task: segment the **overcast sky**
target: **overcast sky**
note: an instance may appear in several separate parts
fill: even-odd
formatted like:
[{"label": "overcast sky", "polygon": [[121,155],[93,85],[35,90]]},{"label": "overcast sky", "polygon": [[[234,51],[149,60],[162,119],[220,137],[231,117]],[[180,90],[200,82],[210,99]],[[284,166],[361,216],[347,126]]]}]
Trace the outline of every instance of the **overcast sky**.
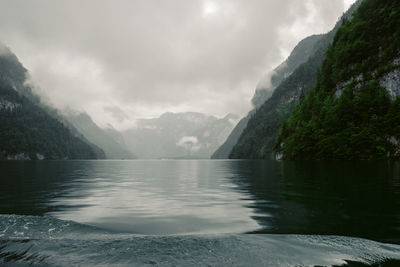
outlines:
[{"label": "overcast sky", "polygon": [[131,126],[136,118],[146,118],[158,116],[165,112],[197,111],[221,117],[231,112],[243,116],[251,107],[250,100],[260,78],[286,58],[293,47],[303,38],[309,35],[328,31],[354,0],[114,0],[34,0],[0,0],[0,41],[8,45],[30,72],[37,91],[51,104],[61,109],[70,108],[87,112],[101,125],[111,124],[120,129]]}]

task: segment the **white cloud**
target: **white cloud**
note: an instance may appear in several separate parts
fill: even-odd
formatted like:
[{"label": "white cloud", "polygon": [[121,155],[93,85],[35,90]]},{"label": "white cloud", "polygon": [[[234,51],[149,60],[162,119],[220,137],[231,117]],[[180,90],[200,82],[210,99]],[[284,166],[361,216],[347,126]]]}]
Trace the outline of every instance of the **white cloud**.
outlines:
[{"label": "white cloud", "polygon": [[183,136],[176,144],[177,146],[182,147],[186,150],[192,153],[197,151],[200,150],[201,146],[201,144],[199,144],[198,138],[194,136]]},{"label": "white cloud", "polygon": [[[68,107],[86,111],[101,125],[111,123],[117,128],[130,127],[136,118],[157,116],[167,111],[175,112],[194,111],[206,113],[221,117],[230,112],[243,115],[251,108],[251,97],[260,78],[284,59],[297,42],[308,35],[329,30],[344,11],[344,2],[340,0],[309,0],[305,1],[291,0],[192,0],[147,1],[131,0],[110,1],[106,0],[68,1],[39,0],[35,1],[13,0],[0,0],[0,37],[17,55],[32,74],[32,78],[46,99],[59,108]],[[116,108],[121,109],[125,116],[115,116]]]}]

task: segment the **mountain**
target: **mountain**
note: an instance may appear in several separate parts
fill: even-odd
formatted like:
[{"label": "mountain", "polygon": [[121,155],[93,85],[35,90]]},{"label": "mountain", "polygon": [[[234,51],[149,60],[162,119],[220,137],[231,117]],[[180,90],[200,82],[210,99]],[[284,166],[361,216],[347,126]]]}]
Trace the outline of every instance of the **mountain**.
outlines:
[{"label": "mountain", "polygon": [[318,37],[312,48],[308,48],[309,54],[307,61],[297,66],[291,74],[284,78],[274,91],[271,97],[251,114],[246,127],[240,137],[230,154],[229,158],[268,158],[272,157],[279,130],[284,122],[289,116],[294,108],[298,105],[299,101],[308,94],[316,82],[318,72],[325,58],[326,52],[333,41],[335,34],[343,22],[351,18],[353,14],[362,1],[359,0],[346,12],[331,31]]},{"label": "mountain", "polygon": [[329,49],[318,77],[316,85],[310,93],[295,110],[293,114],[284,124],[277,143],[278,155],[288,159],[344,159],[348,160],[359,159],[371,159],[389,157],[400,157],[400,6],[398,0],[364,0],[352,18],[344,23],[337,32],[333,44]]},{"label": "mountain", "polygon": [[136,127],[122,133],[128,148],[136,154],[140,158],[149,158],[153,159],[166,158],[209,158],[212,152],[219,146],[220,146],[230,132],[237,121],[238,116],[230,114],[220,119],[213,116],[209,116],[199,113],[189,112],[187,113],[165,113],[158,118],[150,119],[141,119],[137,121]]},{"label": "mountain", "polygon": [[242,118],[232,131],[225,142],[214,152],[211,158],[216,159],[228,159],[233,148],[237,143],[240,137],[247,125],[251,117],[261,105],[270,98],[278,85],[286,78],[300,65],[307,61],[310,56],[318,50],[319,46],[319,41],[322,37],[322,35],[313,35],[302,40],[293,50],[288,58],[270,73],[266,74],[261,80],[257,86],[252,101],[254,108],[246,117]]},{"label": "mountain", "polygon": [[220,147],[218,147],[216,151],[212,154],[211,159],[228,159],[231,152],[233,147],[235,146],[239,139],[244,129],[246,128],[250,115],[247,115],[247,116],[243,118],[238,122],[225,141]]},{"label": "mountain", "polygon": [[320,47],[320,43],[319,42],[323,35],[313,35],[306,38],[299,42],[293,50],[288,58],[270,73],[264,76],[259,83],[256,88],[256,90],[252,100],[253,105],[257,108],[264,104],[271,96],[276,87],[280,85],[287,77],[291,75],[296,68],[307,61]]},{"label": "mountain", "polygon": [[16,56],[4,45],[0,44],[0,159],[96,159],[105,157],[104,153],[101,149],[87,141],[77,133],[73,132],[57,119],[55,115],[51,115],[51,109],[40,103],[40,98],[33,93],[30,87],[26,83],[26,79],[28,75],[27,71],[18,60]]},{"label": "mountain", "polygon": [[105,153],[106,159],[134,159],[137,157],[131,152],[125,148],[125,144],[122,135],[113,128],[102,129],[98,125],[94,123],[90,116],[85,113],[79,113],[72,111],[66,111],[64,114],[65,119],[73,125],[85,138],[89,140],[94,144],[102,149]]}]

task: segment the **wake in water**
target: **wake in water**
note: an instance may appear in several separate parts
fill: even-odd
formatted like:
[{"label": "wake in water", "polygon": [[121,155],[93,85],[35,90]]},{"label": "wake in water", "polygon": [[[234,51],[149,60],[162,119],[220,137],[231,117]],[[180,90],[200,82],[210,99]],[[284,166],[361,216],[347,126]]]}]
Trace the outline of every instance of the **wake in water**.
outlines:
[{"label": "wake in water", "polygon": [[48,217],[8,215],[0,215],[0,263],[4,265],[22,266],[31,264],[43,266],[52,265],[62,266],[79,265],[109,265],[144,266],[148,265],[167,266],[282,266],[340,266],[347,263],[356,262],[360,264],[391,263],[395,266],[400,263],[400,246],[382,243],[356,238],[332,236],[267,235],[204,235],[156,236],[144,236],[120,233],[114,233],[90,226]]}]

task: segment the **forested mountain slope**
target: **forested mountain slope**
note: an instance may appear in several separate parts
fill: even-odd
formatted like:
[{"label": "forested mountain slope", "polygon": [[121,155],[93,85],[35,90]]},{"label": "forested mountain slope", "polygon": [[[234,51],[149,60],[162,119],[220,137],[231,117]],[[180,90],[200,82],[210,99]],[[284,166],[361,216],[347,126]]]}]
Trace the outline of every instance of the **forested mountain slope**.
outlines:
[{"label": "forested mountain slope", "polygon": [[338,22],[333,30],[321,36],[315,45],[314,53],[309,57],[307,61],[299,66],[286,78],[281,82],[272,95],[251,117],[237,143],[230,153],[230,158],[268,158],[272,157],[279,130],[284,122],[298,104],[301,98],[307,95],[315,84],[317,80],[317,74],[325,58],[326,52],[342,22],[350,18],[361,2],[361,0],[359,0],[348,10]]},{"label": "forested mountain slope", "polygon": [[96,159],[105,157],[104,152],[100,149],[72,132],[57,119],[49,114],[48,109],[40,104],[40,98],[32,93],[30,87],[25,84],[27,71],[18,60],[16,56],[6,47],[0,43],[0,159]]},{"label": "forested mountain slope", "polygon": [[300,65],[308,60],[310,56],[314,54],[319,48],[318,44],[322,35],[313,35],[302,40],[293,50],[288,58],[270,73],[265,75],[258,84],[254,95],[252,101],[254,108],[246,117],[242,118],[232,131],[225,142],[216,150],[212,156],[215,159],[227,159],[233,148],[238,141],[250,118],[263,103],[271,97],[276,87],[296,69]]},{"label": "forested mountain slope", "polygon": [[329,49],[324,63],[319,74],[317,83],[307,98],[295,109],[294,113],[284,124],[278,140],[277,150],[287,159],[368,159],[400,156],[400,16],[400,3],[396,0],[364,0],[352,19],[345,22],[336,34],[333,44]]}]

